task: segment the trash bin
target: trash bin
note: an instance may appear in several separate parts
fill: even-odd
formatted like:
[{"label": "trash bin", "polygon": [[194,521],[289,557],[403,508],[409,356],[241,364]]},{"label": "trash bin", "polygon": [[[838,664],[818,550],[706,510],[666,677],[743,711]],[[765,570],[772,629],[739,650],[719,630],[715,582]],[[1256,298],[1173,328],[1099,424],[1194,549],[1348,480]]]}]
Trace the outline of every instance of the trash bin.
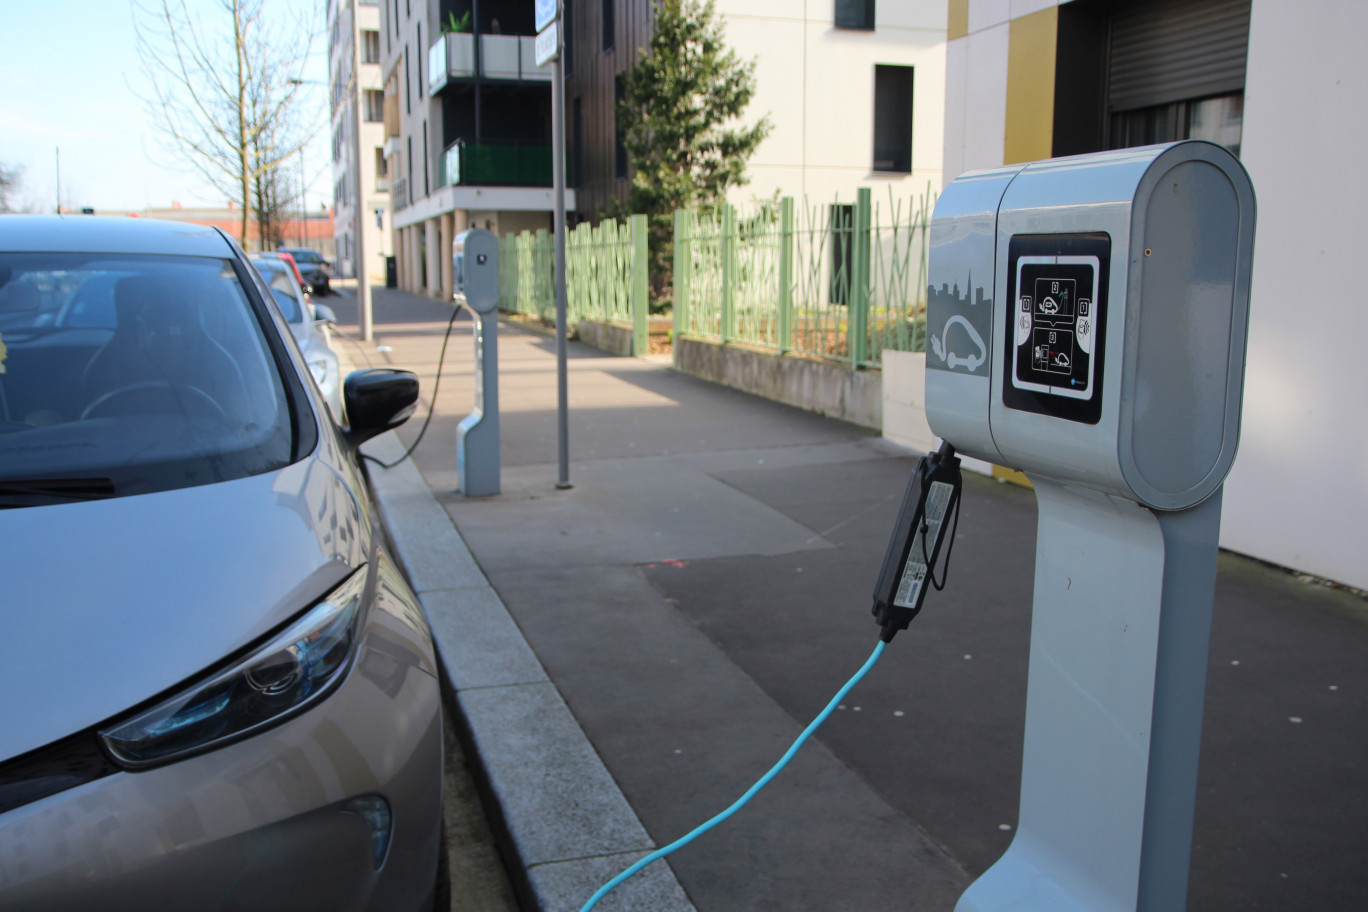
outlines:
[{"label": "trash bin", "polygon": [[398,283],[397,266],[397,258],[394,256],[386,256],[385,283],[386,287],[392,289],[397,288]]}]

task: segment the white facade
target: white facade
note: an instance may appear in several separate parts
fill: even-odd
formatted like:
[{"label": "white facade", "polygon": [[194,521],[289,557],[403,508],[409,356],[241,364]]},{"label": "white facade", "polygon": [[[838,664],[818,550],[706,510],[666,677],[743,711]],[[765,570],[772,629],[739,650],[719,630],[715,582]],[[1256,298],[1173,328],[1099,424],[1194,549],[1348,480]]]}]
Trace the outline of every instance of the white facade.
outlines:
[{"label": "white facade", "polygon": [[[354,41],[366,41],[357,31],[380,34],[380,10],[374,0],[328,0],[329,60],[334,205],[336,209],[334,224],[339,274],[350,277],[356,274],[353,264],[354,254],[355,144],[353,131],[357,118],[357,101],[351,79],[353,60],[360,58],[360,91],[382,91],[383,83],[379,56],[367,64],[363,55],[354,55]],[[386,257],[393,252],[390,248],[391,209],[388,176],[378,172],[376,150],[382,149],[385,140],[383,120],[364,120],[367,107],[364,93],[361,106],[361,174],[363,193],[361,220],[364,230],[364,248],[370,279],[384,281]]]},{"label": "white facade", "polygon": [[[871,186],[874,201],[902,200],[940,191],[945,107],[946,0],[880,0],[875,6],[875,29],[863,30],[834,27],[834,3],[763,0],[719,0],[717,10],[724,23],[726,44],[744,61],[756,60],[756,92],[746,112],[752,123],[768,112],[774,128],[747,164],[748,184],[730,191],[729,200],[737,206],[778,193],[794,197],[800,207],[854,201],[858,187]],[[912,172],[874,171],[875,65],[913,66]]]},{"label": "white facade", "polygon": [[[1334,0],[1252,0],[1240,156],[1251,177],[1258,203],[1241,439],[1237,458],[1225,487],[1221,546],[1250,556],[1357,587],[1368,588],[1368,407],[1361,398],[1368,387],[1368,359],[1356,348],[1365,322],[1357,288],[1359,263],[1368,244],[1368,184],[1359,170],[1361,150],[1368,146],[1368,125],[1359,114],[1368,95],[1368,63],[1358,46],[1368,29],[1368,5]],[[951,39],[947,52],[945,182],[966,171],[1004,165],[1010,29],[1014,20],[1057,4],[1054,0],[955,0],[968,31]]]},{"label": "white facade", "polygon": [[1364,249],[1368,249],[1368,183],[1360,170],[1362,150],[1368,147],[1368,125],[1360,115],[1368,95],[1368,63],[1361,50],[1361,36],[1368,33],[1368,5],[1321,0],[1289,4],[1276,0],[1253,0],[1241,159],[1251,175],[1258,201],[1248,358],[1240,451],[1227,485],[1221,543],[1226,548],[1368,589],[1368,413],[1368,359],[1358,347],[1366,322],[1359,282]]}]

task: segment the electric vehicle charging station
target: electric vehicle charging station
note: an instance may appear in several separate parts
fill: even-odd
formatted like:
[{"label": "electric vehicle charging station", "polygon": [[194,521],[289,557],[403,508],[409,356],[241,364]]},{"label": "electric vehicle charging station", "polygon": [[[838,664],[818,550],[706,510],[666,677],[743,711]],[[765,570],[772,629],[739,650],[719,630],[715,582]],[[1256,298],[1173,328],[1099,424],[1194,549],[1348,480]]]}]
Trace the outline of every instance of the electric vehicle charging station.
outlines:
[{"label": "electric vehicle charging station", "polygon": [[473,411],[459,423],[457,433],[458,486],[466,496],[497,494],[501,488],[501,469],[498,385],[497,308],[499,290],[498,269],[498,240],[492,233],[483,229],[471,229],[457,235],[453,243],[454,299],[469,307],[473,315],[475,356],[475,399]]},{"label": "electric vehicle charging station", "polygon": [[1036,490],[1039,512],[1019,822],[1007,853],[964,892],[956,912],[1183,909],[1186,897],[1223,483],[1234,457],[1239,433],[1255,211],[1254,191],[1240,162],[1218,145],[1191,141],[1017,165],[960,176],[940,196],[932,222],[927,316],[926,409],[930,427],[961,453],[1025,472]]}]

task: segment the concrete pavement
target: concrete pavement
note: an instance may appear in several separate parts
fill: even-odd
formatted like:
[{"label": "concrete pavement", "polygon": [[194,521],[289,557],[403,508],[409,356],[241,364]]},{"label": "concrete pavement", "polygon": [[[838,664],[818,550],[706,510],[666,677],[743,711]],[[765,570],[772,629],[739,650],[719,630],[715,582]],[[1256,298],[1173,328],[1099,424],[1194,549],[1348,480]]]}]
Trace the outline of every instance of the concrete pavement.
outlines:
[{"label": "concrete pavement", "polygon": [[[503,494],[468,500],[455,491],[455,429],[473,398],[471,323],[456,323],[432,423],[412,462],[374,476],[391,534],[443,642],[444,659],[525,905],[575,910],[597,883],[653,842],[667,843],[730,803],[763,772],[872,650],[878,632],[868,614],[869,594],[913,456],[857,428],[680,376],[652,361],[614,358],[571,344],[571,491],[556,491],[554,348],[550,340],[506,325],[500,328]],[[948,584],[785,773],[733,820],[651,870],[651,879],[599,906],[603,909],[951,909],[957,894],[1007,847],[1015,821],[1029,629],[1035,510],[1031,492],[970,476]],[[1361,848],[1368,834],[1365,781],[1368,611],[1360,597],[1303,583],[1277,569],[1223,554],[1219,571],[1189,909],[1368,908]],[[383,288],[375,293],[376,344],[352,355],[417,371],[424,385],[424,405],[398,436],[412,442],[426,413],[448,306]],[[331,298],[343,322],[354,322],[354,302]]]}]

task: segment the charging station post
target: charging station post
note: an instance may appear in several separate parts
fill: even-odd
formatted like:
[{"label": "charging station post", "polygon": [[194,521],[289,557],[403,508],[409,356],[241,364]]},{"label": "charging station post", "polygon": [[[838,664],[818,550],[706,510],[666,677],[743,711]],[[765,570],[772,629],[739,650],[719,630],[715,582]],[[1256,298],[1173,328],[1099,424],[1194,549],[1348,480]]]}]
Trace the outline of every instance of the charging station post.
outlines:
[{"label": "charging station post", "polygon": [[929,426],[961,453],[1025,472],[1036,490],[1039,512],[1019,821],[1010,849],[960,897],[956,912],[1173,910],[1185,908],[1223,483],[1236,453],[1244,373],[1256,199],[1241,163],[1221,146],[1192,141],[1032,163],[960,176],[938,198],[931,230],[927,319],[926,404]]},{"label": "charging station post", "polygon": [[455,302],[469,306],[474,323],[475,399],[473,411],[459,423],[457,431],[458,487],[467,496],[498,494],[501,488],[501,469],[498,376],[498,240],[492,233],[483,229],[471,229],[456,235],[452,252]]}]

